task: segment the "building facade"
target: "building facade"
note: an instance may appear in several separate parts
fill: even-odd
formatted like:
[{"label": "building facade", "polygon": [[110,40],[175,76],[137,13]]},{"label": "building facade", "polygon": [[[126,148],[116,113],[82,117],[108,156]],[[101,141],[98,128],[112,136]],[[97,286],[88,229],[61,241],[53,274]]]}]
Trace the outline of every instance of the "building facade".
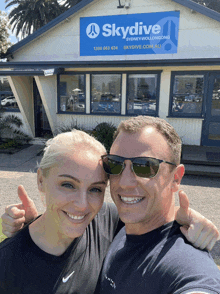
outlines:
[{"label": "building facade", "polygon": [[124,1],[94,0],[82,0],[81,2],[51,22],[10,48],[5,56],[7,61],[0,64],[0,81],[7,79],[15,100],[6,107],[7,99],[3,94],[1,104],[10,112],[16,112],[24,122],[24,129],[31,137],[39,137],[50,131],[54,133],[59,126],[75,123],[88,129],[92,129],[100,122],[111,122],[117,126],[121,120],[138,115],[158,116],[167,120],[176,129],[184,144],[193,145],[220,146],[220,14],[188,0],[128,0]]}]

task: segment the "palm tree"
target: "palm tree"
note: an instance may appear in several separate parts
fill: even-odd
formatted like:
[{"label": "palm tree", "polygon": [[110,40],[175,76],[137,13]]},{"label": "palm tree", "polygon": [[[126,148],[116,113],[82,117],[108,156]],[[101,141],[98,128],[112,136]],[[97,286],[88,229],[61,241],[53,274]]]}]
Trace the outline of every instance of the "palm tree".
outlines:
[{"label": "palm tree", "polygon": [[16,30],[15,31],[17,37],[20,33],[22,38],[28,35],[37,30],[58,16],[67,9],[62,5],[60,5],[58,0],[5,0],[5,3],[9,3],[5,6],[7,8],[11,6],[15,6],[11,11],[8,16],[10,21],[9,22],[12,27],[12,31]]},{"label": "palm tree", "polygon": [[65,0],[64,4],[63,5],[64,7],[69,8],[73,7],[74,6],[80,2],[82,1],[80,0]]}]

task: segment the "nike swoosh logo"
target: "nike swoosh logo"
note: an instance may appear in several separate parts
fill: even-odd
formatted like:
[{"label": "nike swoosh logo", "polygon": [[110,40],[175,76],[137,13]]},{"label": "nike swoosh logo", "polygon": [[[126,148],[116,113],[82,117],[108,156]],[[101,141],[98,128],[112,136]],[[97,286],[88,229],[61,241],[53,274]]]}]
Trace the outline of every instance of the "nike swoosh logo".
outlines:
[{"label": "nike swoosh logo", "polygon": [[72,272],[72,273],[65,278],[63,276],[62,281],[64,283],[66,283],[69,279],[74,273],[75,271]]}]

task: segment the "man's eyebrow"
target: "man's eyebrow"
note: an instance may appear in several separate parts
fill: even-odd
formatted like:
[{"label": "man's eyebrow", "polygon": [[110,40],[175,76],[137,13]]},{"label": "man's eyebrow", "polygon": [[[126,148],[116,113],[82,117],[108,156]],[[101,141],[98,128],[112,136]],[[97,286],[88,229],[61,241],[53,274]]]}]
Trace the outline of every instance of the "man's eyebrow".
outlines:
[{"label": "man's eyebrow", "polygon": [[64,174],[58,176],[61,177],[65,177],[70,178],[74,180],[79,183],[80,183],[80,180],[70,175]]}]

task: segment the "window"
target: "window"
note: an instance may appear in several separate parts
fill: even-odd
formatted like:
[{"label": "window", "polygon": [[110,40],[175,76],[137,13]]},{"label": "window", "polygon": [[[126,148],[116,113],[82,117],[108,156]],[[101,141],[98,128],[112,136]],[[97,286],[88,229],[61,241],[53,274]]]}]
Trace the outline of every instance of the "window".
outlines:
[{"label": "window", "polygon": [[158,101],[157,97],[157,93],[159,92],[157,88],[157,84],[159,84],[157,80],[159,76],[156,74],[128,74],[127,93],[127,114],[132,115],[132,114],[137,115],[150,115],[155,116],[157,113],[157,101]]},{"label": "window", "polygon": [[0,76],[0,96],[1,108],[2,108],[7,111],[19,111],[18,105],[12,91],[8,81],[7,78],[8,77]]},{"label": "window", "polygon": [[121,112],[121,74],[92,74],[91,77],[91,113],[106,114],[120,114]]},{"label": "window", "polygon": [[85,76],[83,75],[61,75],[58,77],[58,81],[59,105],[59,112],[70,112],[85,113],[86,98],[85,93]]},{"label": "window", "polygon": [[171,101],[171,116],[191,116],[200,117],[202,113],[202,107],[204,96],[204,75],[194,74],[175,74],[172,78]]}]

